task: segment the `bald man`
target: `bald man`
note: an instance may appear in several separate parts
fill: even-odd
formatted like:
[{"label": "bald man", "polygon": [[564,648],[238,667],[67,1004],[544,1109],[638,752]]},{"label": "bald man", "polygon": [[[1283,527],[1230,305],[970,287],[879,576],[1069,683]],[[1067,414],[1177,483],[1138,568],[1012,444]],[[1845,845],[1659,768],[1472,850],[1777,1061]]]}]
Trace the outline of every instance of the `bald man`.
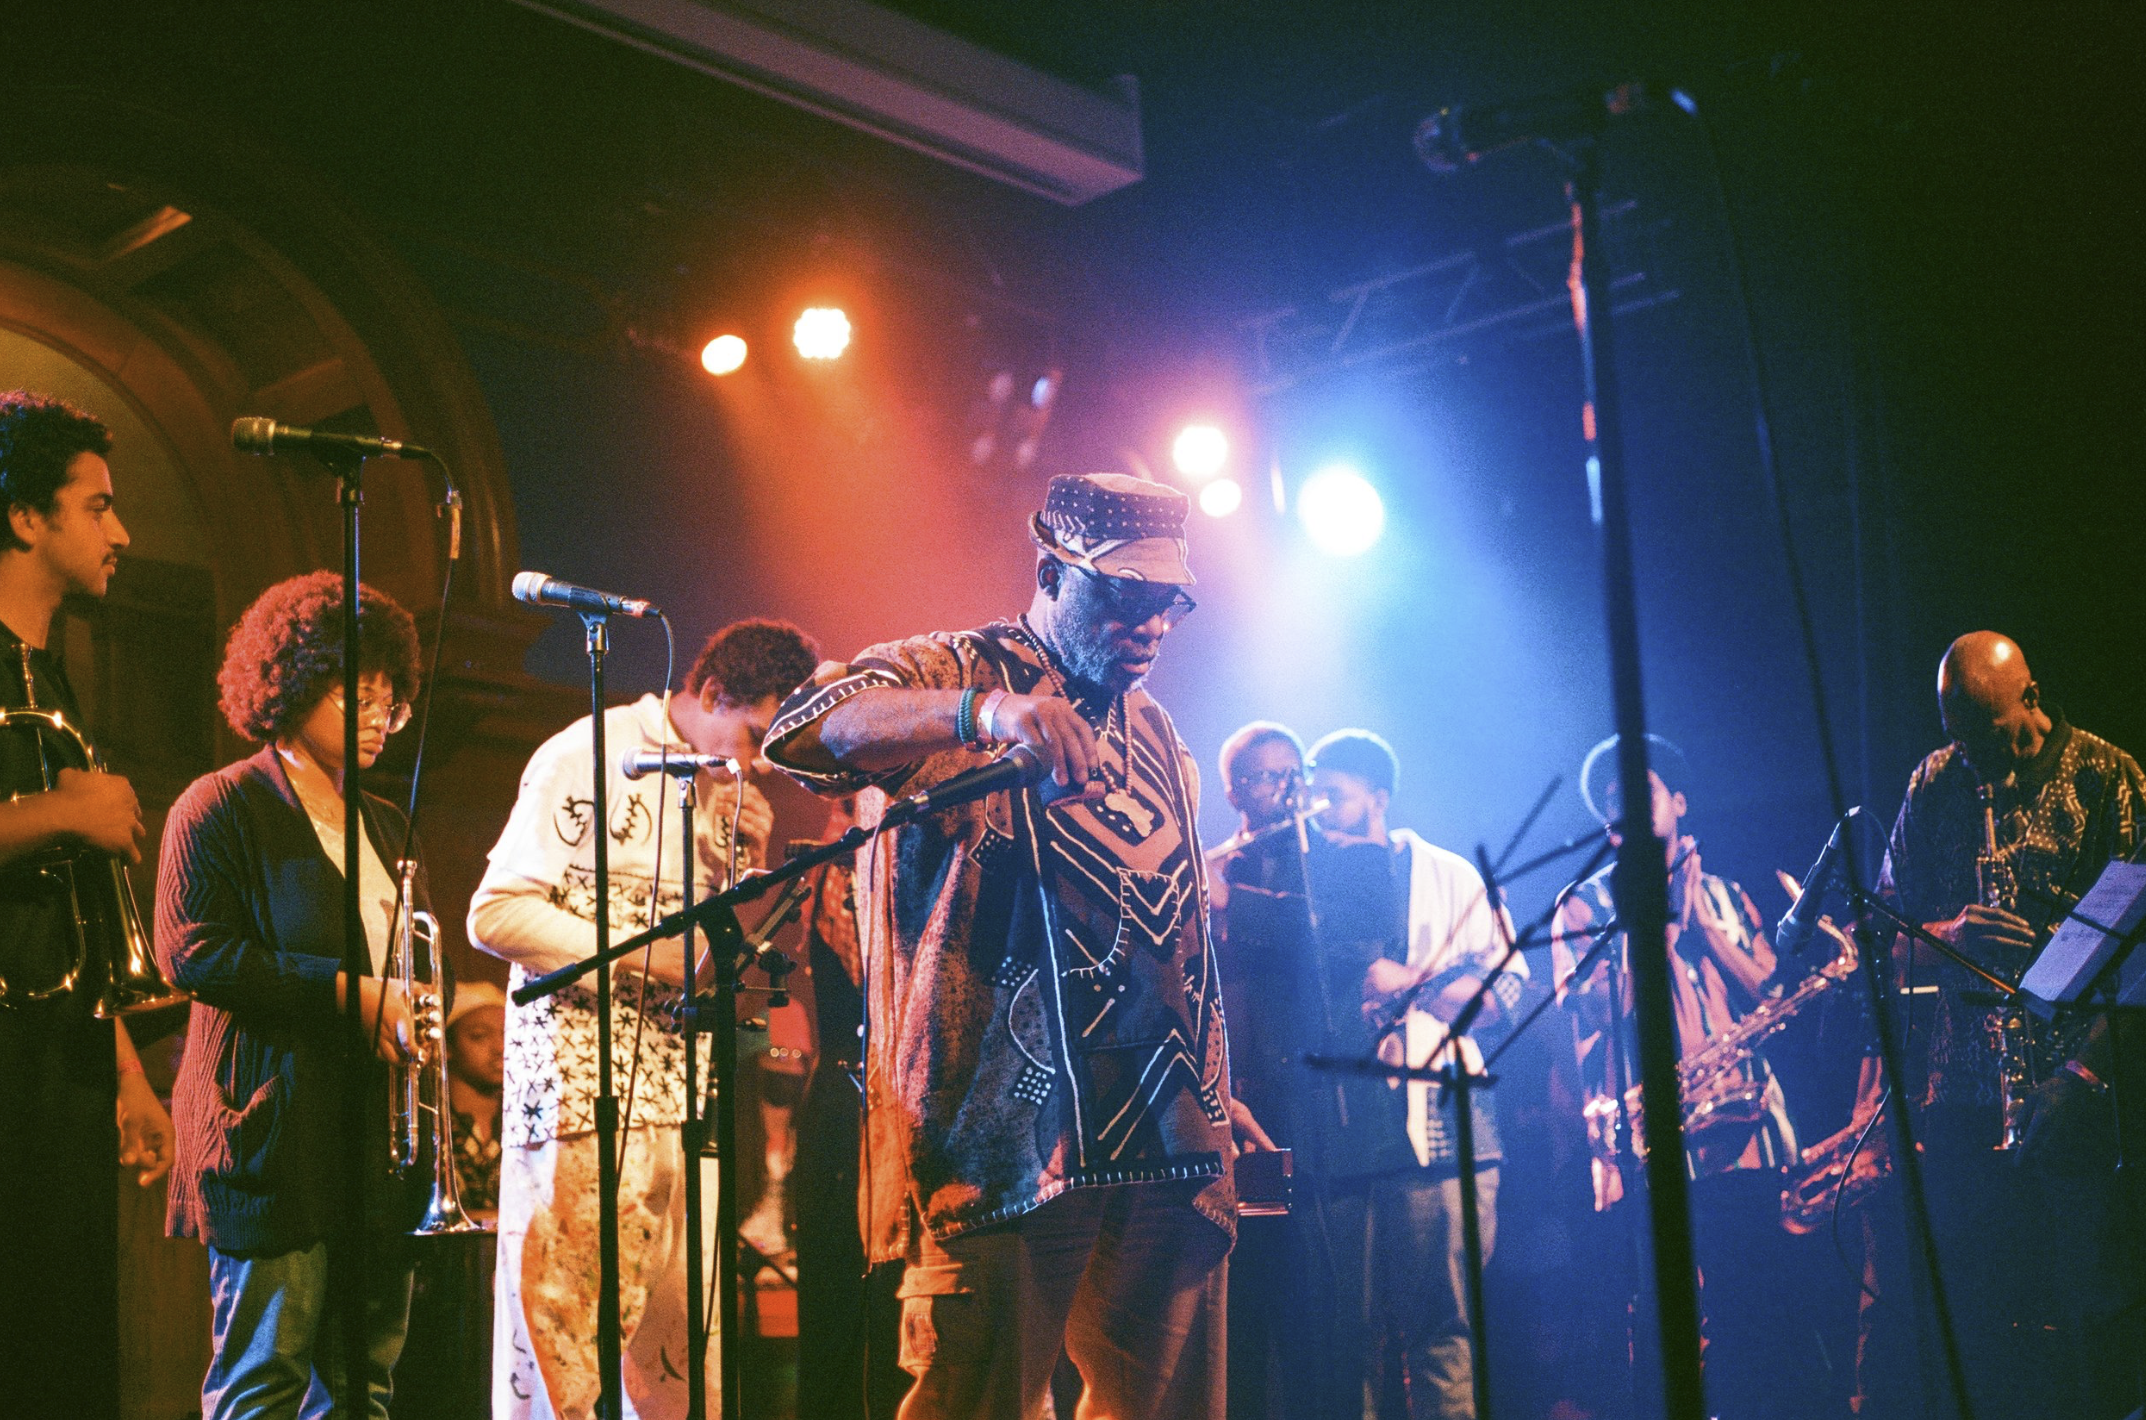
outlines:
[{"label": "bald man", "polygon": [[[1890,842],[1878,890],[1904,914],[1993,972],[2016,981],[2055,922],[2055,897],[2082,894],[2111,860],[2134,850],[2146,825],[2146,780],[2133,756],[2068,722],[2040,690],[2017,643],[1983,630],[1952,642],[1938,669],[1939,710],[1950,743],[1928,756],[1912,775]],[[1934,1017],[1916,1008],[1911,1037],[1925,1068],[1914,1086],[1932,1214],[1979,1414],[2099,1416],[2087,1377],[2115,1348],[2093,1335],[2085,1289],[2105,1263],[2106,1169],[2097,1176],[2091,1159],[2028,1155],[2027,1166],[1997,1147],[2003,1126],[1997,1002],[1980,982],[1926,947],[1909,959],[1904,938],[1898,957],[1917,985],[1936,986]],[[2099,1073],[2069,1054],[2082,1047],[2077,1031],[2036,1031],[2042,1085],[2026,1103],[2030,1142],[2054,1116],[2107,1110]],[[1912,1327],[1908,1286],[1884,1289],[1899,1326]],[[1910,1363],[1883,1368],[1911,1379],[1919,1369]],[[1889,1326],[1884,1307],[1871,1319],[1881,1332]]]}]

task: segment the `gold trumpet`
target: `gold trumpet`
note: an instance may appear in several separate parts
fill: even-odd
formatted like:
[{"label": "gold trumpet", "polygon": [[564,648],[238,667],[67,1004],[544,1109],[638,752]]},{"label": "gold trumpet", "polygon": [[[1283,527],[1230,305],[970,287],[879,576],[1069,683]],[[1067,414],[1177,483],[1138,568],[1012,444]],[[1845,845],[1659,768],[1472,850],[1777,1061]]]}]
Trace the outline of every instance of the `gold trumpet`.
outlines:
[{"label": "gold trumpet", "polygon": [[[0,970],[0,1006],[16,1006],[65,994],[75,988],[96,944],[102,945],[109,968],[94,1010],[99,1019],[143,1013],[183,1003],[190,998],[171,984],[158,965],[123,860],[93,849],[56,847],[9,865],[7,875],[16,880],[18,900],[34,903],[47,912],[64,944],[48,980],[24,982]],[[29,646],[20,647],[27,708],[0,708],[0,731],[23,730],[35,737],[43,791],[53,790],[62,769],[104,772],[104,763],[84,734],[58,710],[36,706]]]},{"label": "gold trumpet", "polygon": [[387,979],[399,983],[417,1024],[413,1061],[390,1067],[389,1144],[391,1163],[403,1173],[419,1166],[429,1134],[432,1169],[431,1187],[424,1216],[409,1232],[412,1237],[490,1232],[491,1227],[469,1216],[461,1203],[455,1165],[450,1079],[445,1036],[438,919],[415,905],[416,861],[399,860],[399,890],[391,929]]}]

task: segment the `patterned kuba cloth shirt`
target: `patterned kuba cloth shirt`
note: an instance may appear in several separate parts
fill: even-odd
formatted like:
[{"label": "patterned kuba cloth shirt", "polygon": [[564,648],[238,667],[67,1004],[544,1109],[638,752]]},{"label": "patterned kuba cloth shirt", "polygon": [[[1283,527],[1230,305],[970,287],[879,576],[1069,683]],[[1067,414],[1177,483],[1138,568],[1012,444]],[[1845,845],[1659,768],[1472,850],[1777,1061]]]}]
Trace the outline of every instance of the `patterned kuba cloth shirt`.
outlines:
[{"label": "patterned kuba cloth shirt", "polygon": [[[2058,718],[2040,753],[1995,794],[1997,850],[2018,890],[2013,906],[2045,940],[2055,911],[2050,894],[2082,895],[2112,859],[2130,852],[2139,844],[2146,781],[2132,755]],[[1890,841],[1878,891],[1918,924],[1949,920],[1977,898],[1976,857],[1983,850],[1985,828],[1976,775],[1955,744],[1928,755],[1913,773]],[[1954,964],[1916,970],[1942,987],[1928,1037],[1925,1103],[1993,1106],[1999,1101],[2000,1016],[1987,987]],[[2031,953],[1981,964],[2013,981],[2026,970]],[[2037,1048],[2057,1061],[2073,1042],[2059,1038]]]},{"label": "patterned kuba cloth shirt", "polygon": [[[1107,794],[1042,810],[1034,793],[1001,793],[897,829],[859,852],[859,921],[867,970],[868,1246],[875,1261],[903,1256],[918,1219],[940,1239],[1021,1214],[1073,1187],[1181,1179],[1201,1212],[1227,1231],[1234,1228],[1234,1198],[1228,1174],[1227,1069],[1220,993],[1208,931],[1203,861],[1195,837],[1197,774],[1165,711],[1138,688],[1108,705],[1076,705],[1099,735]],[[917,792],[988,760],[985,751],[951,750],[877,775],[839,771],[800,733],[852,696],[875,687],[1007,689],[1015,694],[1063,697],[1064,690],[1026,627],[1002,621],[971,632],[943,633],[869,648],[848,665],[829,667],[785,704],[767,737],[769,758],[821,794],[859,793],[862,821],[876,823],[890,796]]]}]

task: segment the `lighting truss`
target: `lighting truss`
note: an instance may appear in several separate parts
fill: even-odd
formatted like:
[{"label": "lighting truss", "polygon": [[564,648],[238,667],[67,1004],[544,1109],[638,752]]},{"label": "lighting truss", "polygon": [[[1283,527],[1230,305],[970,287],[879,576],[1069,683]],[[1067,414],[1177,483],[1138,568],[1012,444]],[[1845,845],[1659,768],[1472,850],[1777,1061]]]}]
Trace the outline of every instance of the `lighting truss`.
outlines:
[{"label": "lighting truss", "polygon": [[[1321,302],[1280,307],[1239,320],[1255,394],[1267,396],[1343,371],[1414,366],[1428,359],[1462,356],[1475,344],[1523,339],[1572,328],[1568,282],[1572,243],[1570,225],[1561,221],[1508,235],[1487,248],[1462,252],[1336,288]],[[1656,244],[1668,221],[1642,219],[1632,199],[1607,206],[1602,216],[1613,261],[1614,311],[1620,314],[1676,300],[1681,292],[1663,281]]]}]

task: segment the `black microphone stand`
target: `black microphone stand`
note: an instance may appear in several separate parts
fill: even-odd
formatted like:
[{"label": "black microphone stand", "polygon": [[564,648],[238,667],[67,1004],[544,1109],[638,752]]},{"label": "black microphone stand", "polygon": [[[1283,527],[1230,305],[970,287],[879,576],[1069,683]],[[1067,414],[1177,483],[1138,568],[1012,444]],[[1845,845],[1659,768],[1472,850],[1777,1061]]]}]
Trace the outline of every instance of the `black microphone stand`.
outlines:
[{"label": "black microphone stand", "polygon": [[[329,1292],[334,1325],[340,1328],[343,1356],[332,1402],[340,1415],[359,1417],[370,1406],[365,1370],[369,1276],[372,1261],[366,1220],[367,1114],[365,1104],[380,1013],[371,1032],[364,1025],[361,981],[373,975],[362,909],[363,766],[360,755],[362,468],[367,456],[434,457],[448,488],[444,507],[452,517],[448,566],[432,666],[436,675],[453,564],[459,558],[461,498],[443,461],[416,447],[325,441],[307,444],[317,461],[337,479],[343,548],[341,628],[343,660],[341,681],[343,759],[340,788],[344,803],[342,1013],[345,1022],[340,1226],[331,1229]],[[240,448],[257,453],[274,452],[272,441],[256,447],[240,440]],[[413,771],[410,822],[414,831],[417,771]],[[428,680],[425,699],[429,711],[431,685]]]},{"label": "black microphone stand", "polygon": [[1643,1104],[1652,1130],[1646,1165],[1652,1231],[1659,1347],[1666,1415],[1672,1420],[1704,1420],[1705,1410],[1696,1276],[1677,1073],[1678,1051],[1666,945],[1668,899],[1663,846],[1652,829],[1650,781],[1631,536],[1615,370],[1611,288],[1600,224],[1598,143],[1580,143],[1565,186],[1574,228],[1574,316],[1580,347],[1585,403],[1582,420],[1604,561],[1605,604],[1624,816],[1613,881],[1620,914],[1626,921],[1634,991]]},{"label": "black microphone stand", "polygon": [[[696,961],[693,948],[694,930],[690,923],[683,929],[681,954],[688,998],[682,1014],[684,1053],[684,1117],[681,1134],[683,1158],[687,1242],[688,1420],[704,1420],[706,1413],[706,1355],[708,1343],[701,1224],[704,1209],[701,1169],[705,1146],[705,1122],[700,1113],[697,1030],[699,1012],[695,1000]],[[681,906],[690,909],[695,903],[697,775],[692,773],[677,776],[681,855]],[[724,1420],[734,1420],[729,1362],[736,1338],[728,1328],[732,1314],[726,1311],[721,1342],[724,1368],[720,1398]],[[730,1151],[726,1140],[719,1151],[719,1248],[733,1235],[721,1225],[729,1191],[721,1185],[720,1172]],[[718,1133],[730,1096],[727,1090],[718,1096]],[[724,1286],[723,1253],[718,1253],[718,1286]],[[727,1260],[735,1267],[734,1240]]]},{"label": "black microphone stand", "polygon": [[372,1052],[363,1017],[361,979],[372,975],[369,943],[363,921],[360,875],[363,826],[360,748],[360,561],[363,451],[325,445],[312,450],[319,462],[337,478],[343,542],[342,631],[343,766],[340,786],[344,803],[343,902],[344,1045],[342,1225],[337,1231],[341,1246],[331,1250],[331,1293],[342,1338],[343,1364],[337,1410],[348,1418],[365,1415],[369,1401],[365,1370],[370,1253],[366,1221],[367,1111],[365,1106]]},{"label": "black microphone stand", "polygon": [[619,1110],[613,1075],[612,1040],[613,979],[608,964],[622,954],[609,950],[610,916],[607,791],[609,767],[606,748],[604,662],[608,647],[608,615],[582,611],[590,673],[592,780],[591,830],[594,836],[594,849],[596,961],[604,965],[595,982],[597,1029],[598,1087],[594,1108],[598,1146],[599,1280],[596,1342],[600,1377],[600,1420],[624,1420],[618,1231],[619,1154],[618,1149]]}]

